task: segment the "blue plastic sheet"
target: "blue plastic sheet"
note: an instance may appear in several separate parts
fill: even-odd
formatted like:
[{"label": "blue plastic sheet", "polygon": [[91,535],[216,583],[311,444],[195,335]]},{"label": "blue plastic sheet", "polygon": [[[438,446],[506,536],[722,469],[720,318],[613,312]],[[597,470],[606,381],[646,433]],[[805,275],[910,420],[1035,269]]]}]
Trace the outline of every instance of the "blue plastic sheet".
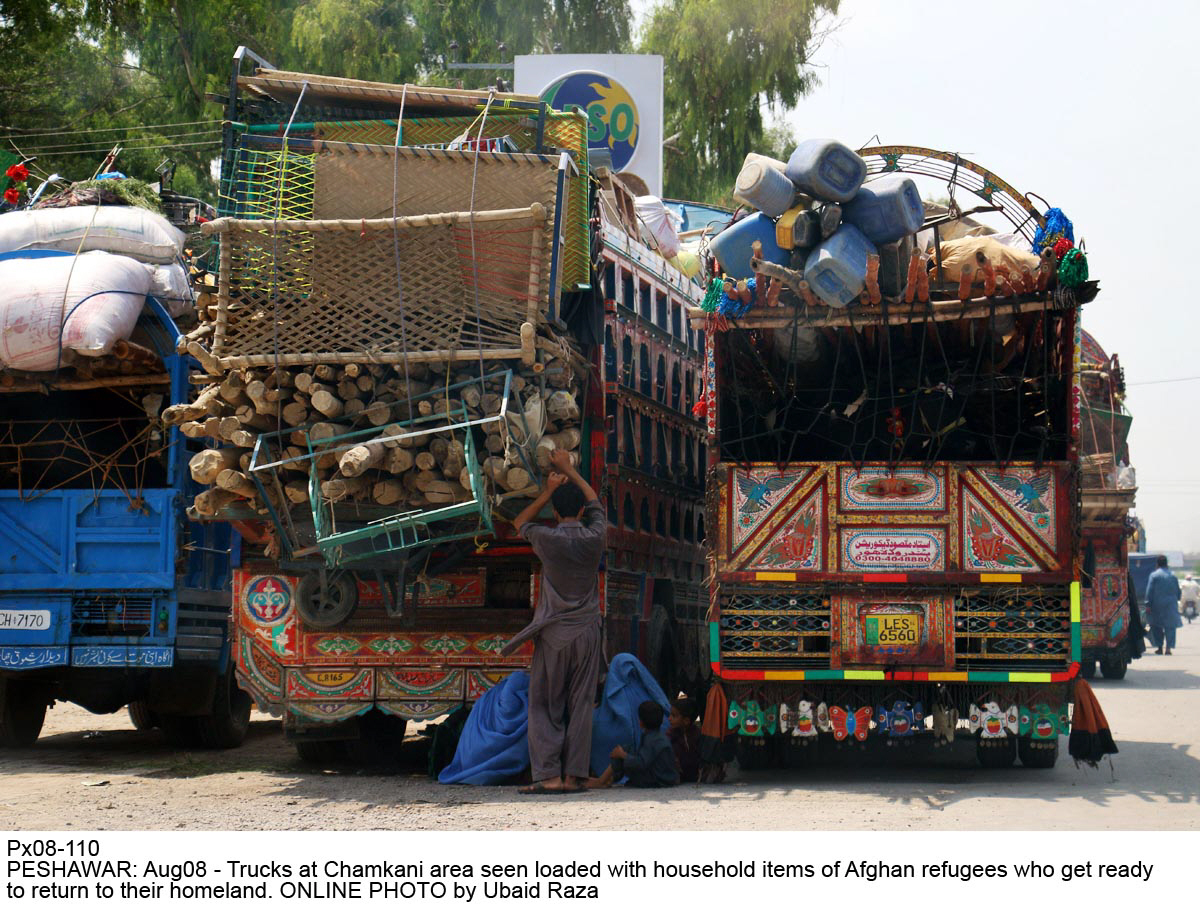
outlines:
[{"label": "blue plastic sheet", "polygon": [[518,775],[530,765],[527,734],[529,675],[521,670],[510,675],[486,693],[474,706],[463,730],[453,760],[438,776],[439,783],[489,785],[504,783]]},{"label": "blue plastic sheet", "polygon": [[666,696],[651,674],[635,656],[623,652],[612,659],[605,682],[601,705],[595,711],[593,725],[591,760],[593,772],[598,775],[609,765],[611,750],[618,745],[640,745],[640,729],[636,710],[643,701],[652,700],[659,703],[664,709],[663,731],[667,726],[666,715],[669,711],[669,704]]},{"label": "blue plastic sheet", "polygon": [[[444,784],[496,785],[510,781],[529,766],[528,739],[528,674],[516,672],[488,691],[475,705],[465,725],[453,760],[440,774],[438,780]],[[613,658],[607,674],[601,704],[594,712],[591,760],[593,773],[600,774],[608,766],[611,750],[618,744],[635,746],[641,741],[636,709],[642,701],[655,700],[664,708],[663,730],[667,727],[666,714],[669,710],[667,698],[648,670],[632,654],[619,654]]]}]

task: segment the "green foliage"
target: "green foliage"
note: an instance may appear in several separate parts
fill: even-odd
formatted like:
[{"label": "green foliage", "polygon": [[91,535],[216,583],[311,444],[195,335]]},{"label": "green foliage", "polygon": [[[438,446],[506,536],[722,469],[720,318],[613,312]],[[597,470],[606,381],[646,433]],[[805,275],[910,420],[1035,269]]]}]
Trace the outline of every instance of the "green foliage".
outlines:
[{"label": "green foliage", "polygon": [[336,74],[343,77],[388,82],[412,81],[417,75],[422,51],[421,37],[405,4],[394,0],[360,0],[351,4],[345,0],[309,0],[295,5],[292,15],[289,42],[272,61],[279,66],[307,72]]},{"label": "green foliage", "polygon": [[[21,151],[36,153],[35,175],[56,171],[72,179],[90,178],[113,143],[125,146],[116,167],[129,174],[153,182],[157,165],[168,155],[178,162],[174,189],[192,195],[213,196],[211,164],[218,150],[220,110],[204,97],[227,94],[232,51],[243,43],[282,68],[373,80],[484,84],[505,72],[448,70],[448,62],[510,62],[516,54],[631,52],[629,0],[0,0],[0,142],[10,137]],[[766,112],[794,106],[814,82],[807,62],[827,15],[836,12],[838,0],[766,0],[752,7],[739,0],[661,0],[651,13],[639,51],[664,55],[666,80],[666,135],[675,137],[666,150],[666,192],[671,196],[728,203],[733,177],[748,150],[785,157],[793,142],[786,130],[768,128]],[[142,124],[193,124],[145,129]]]},{"label": "green foliage", "polygon": [[747,152],[778,152],[767,132],[763,111],[791,108],[813,87],[816,78],[807,67],[810,53],[819,42],[825,17],[836,13],[839,0],[764,0],[750,6],[742,0],[665,0],[652,10],[639,51],[663,55],[666,75],[665,128],[667,136],[677,136],[665,159],[665,189],[667,196],[717,202],[713,194],[724,186],[724,198]]}]

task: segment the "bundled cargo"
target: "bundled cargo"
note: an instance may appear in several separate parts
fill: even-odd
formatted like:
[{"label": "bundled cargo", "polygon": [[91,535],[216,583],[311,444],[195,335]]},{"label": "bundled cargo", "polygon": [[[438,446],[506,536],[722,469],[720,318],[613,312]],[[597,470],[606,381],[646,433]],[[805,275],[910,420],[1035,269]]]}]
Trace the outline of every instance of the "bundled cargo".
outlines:
[{"label": "bundled cargo", "polygon": [[74,256],[0,259],[0,367],[24,371],[53,371],[63,363],[63,351],[90,357],[106,356],[118,342],[129,338],[144,304],[153,277],[144,265],[127,257],[96,251]]},{"label": "bundled cargo", "polygon": [[114,205],[80,206],[60,208],[15,211],[0,215],[0,253],[37,249],[57,250],[74,254],[97,250],[128,256],[146,263],[171,263],[181,257],[185,236],[162,216],[140,207]]},{"label": "bundled cargo", "polygon": [[[1086,302],[1097,294],[1097,284],[1088,280],[1086,256],[1074,246],[1069,224],[1057,209],[1040,215],[1027,198],[994,175],[955,154],[902,146],[854,150],[832,139],[813,139],[800,143],[786,162],[751,153],[746,159],[734,185],[733,198],[759,211],[737,217],[708,240],[708,249],[736,295],[715,296],[708,304],[721,316],[740,318],[759,307],[803,308],[811,317],[841,319],[820,310],[903,304],[910,315],[931,304],[1005,299],[1028,305],[1055,295]],[[965,211],[951,198],[949,207],[924,202],[912,175],[928,176],[970,190],[986,204]],[[999,213],[1014,227],[1002,234],[968,217],[978,212]]]}]

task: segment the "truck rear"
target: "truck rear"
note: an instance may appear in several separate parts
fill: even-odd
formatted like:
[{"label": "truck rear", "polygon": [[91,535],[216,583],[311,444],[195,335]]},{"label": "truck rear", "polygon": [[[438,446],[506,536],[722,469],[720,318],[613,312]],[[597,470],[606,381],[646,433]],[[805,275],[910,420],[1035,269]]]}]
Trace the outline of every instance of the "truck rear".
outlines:
[{"label": "truck rear", "polygon": [[510,522],[536,493],[552,452],[563,448],[608,501],[610,550],[600,577],[608,652],[634,651],[669,682],[697,672],[703,604],[702,425],[691,413],[698,386],[701,335],[686,326],[685,308],[699,301],[704,288],[640,240],[633,195],[616,175],[588,169],[587,116],[526,96],[371,83],[278,71],[243,50],[235,60],[219,219],[205,228],[221,247],[219,287],[200,307],[201,324],[184,342],[205,368],[197,396],[181,425],[208,446],[192,476],[207,487],[191,503],[195,518],[242,520],[256,528],[234,578],[233,613],[237,674],[262,708],[279,716],[302,758],[318,762],[393,745],[408,723],[442,716],[476,700],[530,660],[531,645],[502,656],[503,647],[530,619],[539,581],[537,560]]},{"label": "truck rear", "polygon": [[[712,568],[709,611],[712,672],[729,698],[728,730],[736,732],[743,762],[811,758],[820,743],[904,742],[921,733],[945,742],[959,734],[972,736],[984,765],[1053,766],[1080,657],[1078,422],[1079,306],[1096,293],[1094,284],[1066,289],[1014,271],[999,281],[998,246],[960,270],[950,265],[965,215],[952,204],[950,216],[928,216],[923,237],[879,245],[860,298],[828,307],[804,278],[806,250],[788,266],[773,266],[756,252],[757,297],[729,283],[710,312],[693,312],[693,324],[709,329],[705,396],[711,448],[708,503]],[[902,146],[861,151],[871,175],[927,174],[978,194],[1031,241],[1044,220],[1025,198],[994,175],[954,154]]]},{"label": "truck rear", "polygon": [[1130,516],[1138,491],[1127,445],[1132,418],[1125,406],[1125,377],[1117,356],[1108,356],[1093,337],[1084,330],[1081,341],[1081,507],[1082,511],[1081,572],[1081,672],[1084,677],[1094,676],[1097,665],[1105,679],[1123,679],[1131,661],[1142,653],[1140,612],[1136,607],[1138,595],[1129,572],[1129,540],[1136,528]]},{"label": "truck rear", "polygon": [[0,738],[4,746],[26,746],[37,739],[48,707],[56,701],[73,702],[95,713],[110,713],[127,706],[141,725],[160,725],[176,743],[225,747],[239,744],[248,724],[249,700],[234,684],[229,661],[228,606],[231,549],[238,543],[229,526],[188,523],[182,505],[188,489],[186,439],[162,423],[161,410],[188,397],[185,358],[174,353],[177,325],[159,302],[149,297],[133,331],[109,356],[81,359],[50,373],[0,372]]}]

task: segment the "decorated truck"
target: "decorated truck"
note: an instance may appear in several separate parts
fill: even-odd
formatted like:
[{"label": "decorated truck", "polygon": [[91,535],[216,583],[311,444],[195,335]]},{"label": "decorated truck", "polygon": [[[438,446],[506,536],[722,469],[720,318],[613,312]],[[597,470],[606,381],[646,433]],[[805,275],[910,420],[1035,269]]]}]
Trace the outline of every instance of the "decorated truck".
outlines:
[{"label": "decorated truck", "polygon": [[[234,681],[230,649],[228,599],[231,557],[239,542],[229,525],[189,523],[183,509],[196,487],[187,476],[188,440],[162,423],[162,410],[189,397],[187,359],[175,353],[177,324],[159,300],[144,295],[135,327],[105,355],[71,359],[69,349],[57,354],[60,366],[53,371],[0,370],[0,747],[28,746],[38,739],[48,707],[56,701],[73,702],[94,713],[112,713],[126,706],[138,727],[160,726],[171,743],[190,746],[233,747],[247,732],[251,703]],[[0,255],[29,282],[52,257],[75,259],[63,252],[32,250]]]},{"label": "decorated truck", "polygon": [[1081,496],[1082,516],[1081,623],[1082,633],[1081,672],[1084,677],[1093,677],[1097,664],[1105,679],[1123,679],[1130,662],[1141,653],[1141,616],[1137,606],[1139,595],[1129,571],[1129,543],[1136,526],[1128,516],[1135,503],[1136,485],[1128,450],[1128,434],[1132,420],[1124,403],[1125,387],[1124,374],[1116,354],[1110,357],[1086,330],[1082,333],[1081,374]]},{"label": "decorated truck", "polygon": [[[1079,511],[1080,305],[1096,296],[1097,284],[1059,266],[1076,258],[1057,227],[1002,178],[952,152],[898,146],[838,151],[834,179],[863,169],[839,203],[810,183],[772,229],[760,230],[739,274],[734,243],[712,238],[726,280],[713,283],[703,307],[689,313],[694,328],[705,330],[704,404],[710,445],[708,550],[712,564],[709,611],[710,664],[729,704],[729,722],[743,763],[810,758],[829,744],[902,743],[926,733],[941,742],[971,735],[983,765],[1053,766],[1081,656]],[[863,242],[870,220],[855,203],[865,195],[901,197],[914,220],[893,235]],[[917,184],[930,178],[950,205],[922,205]],[[964,212],[955,194],[979,204]]]},{"label": "decorated truck", "polygon": [[670,686],[700,668],[705,648],[703,569],[703,424],[694,416],[704,335],[687,324],[685,309],[701,300],[704,286],[684,273],[663,240],[643,240],[633,194],[609,168],[589,166],[585,115],[553,110],[538,97],[373,83],[280,71],[241,48],[230,87],[219,215],[205,230],[219,246],[218,287],[200,302],[201,325],[180,343],[204,365],[182,428],[205,442],[192,476],[206,486],[190,507],[196,519],[242,521],[247,537],[232,588],[237,677],[261,708],[278,716],[304,759],[323,761],[401,736],[407,721],[434,718],[473,701],[531,658],[529,648],[501,657],[504,643],[529,620],[539,578],[537,560],[509,522],[537,491],[552,451],[565,448],[606,501],[610,544],[601,573],[607,653],[635,652]]}]

